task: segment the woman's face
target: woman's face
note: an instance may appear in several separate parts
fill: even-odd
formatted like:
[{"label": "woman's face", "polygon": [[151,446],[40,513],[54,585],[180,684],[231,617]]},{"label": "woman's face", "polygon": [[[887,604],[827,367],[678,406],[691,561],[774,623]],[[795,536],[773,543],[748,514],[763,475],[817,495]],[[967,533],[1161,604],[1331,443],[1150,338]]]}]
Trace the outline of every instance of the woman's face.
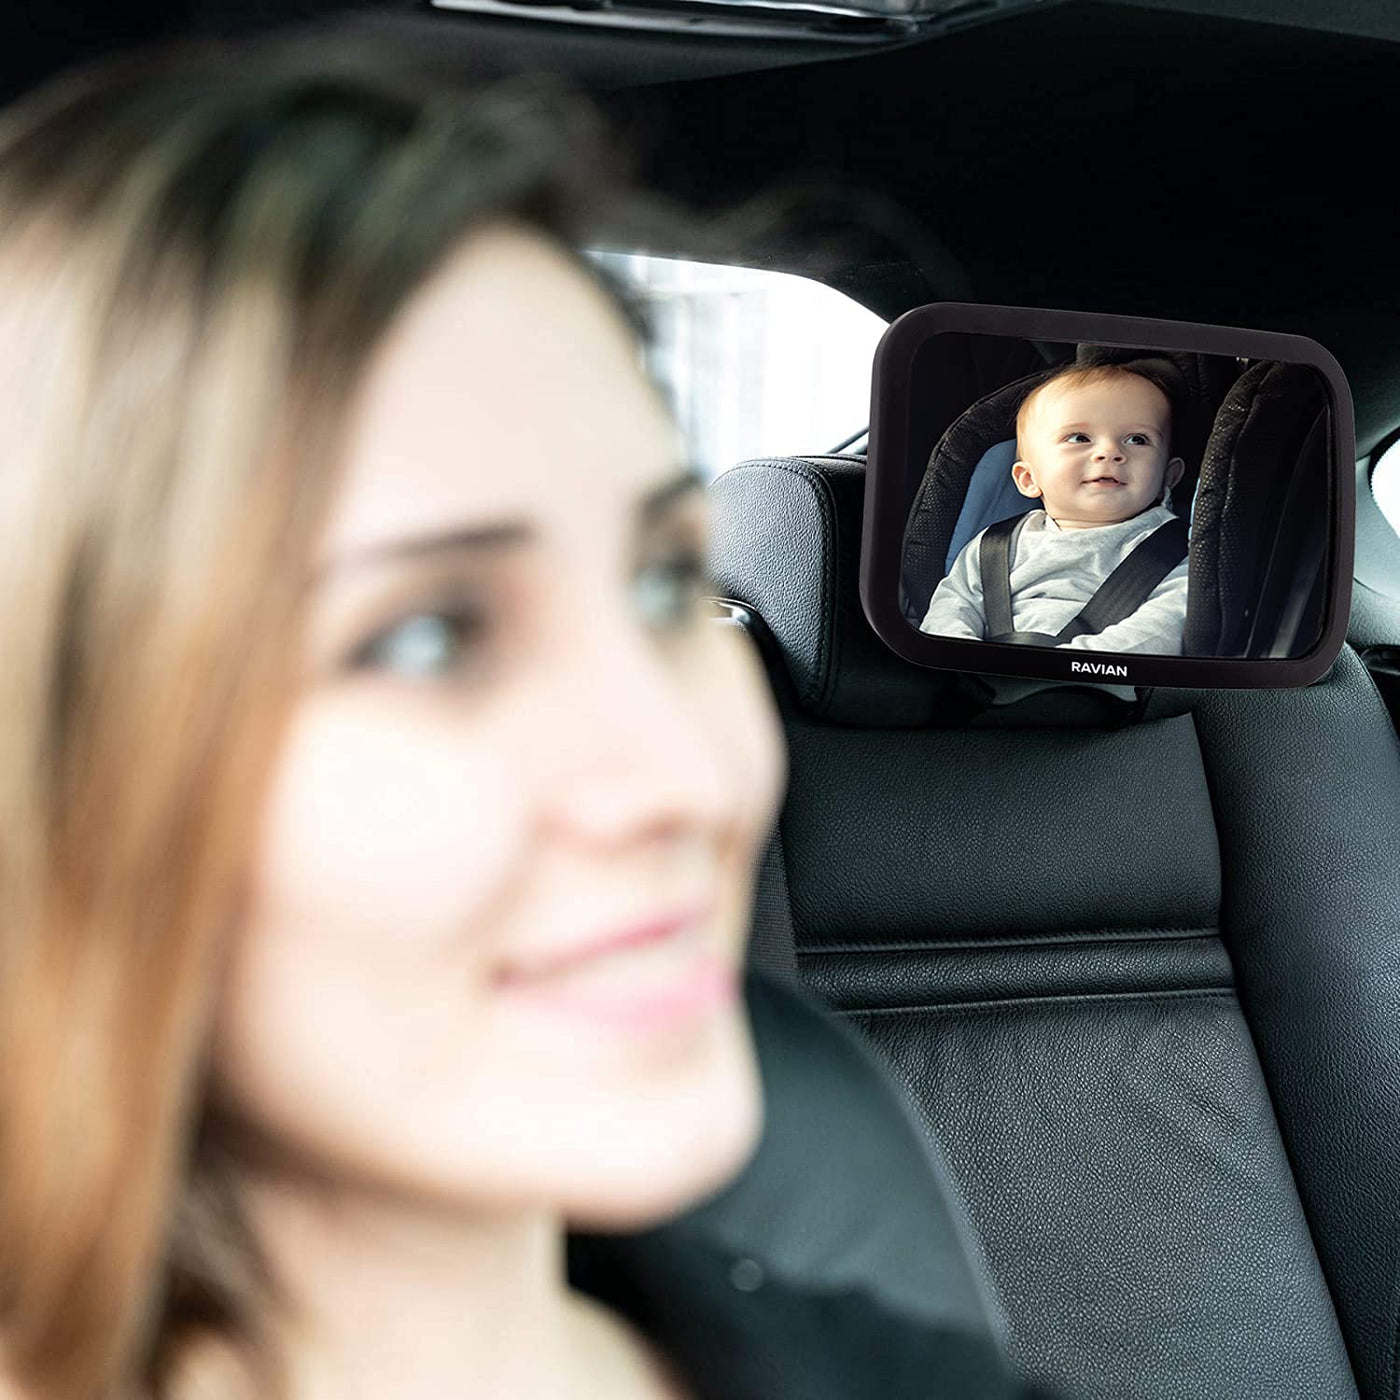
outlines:
[{"label": "woman's face", "polygon": [[761,1116],[755,1061],[738,988],[757,852],[774,818],[784,774],[779,735],[755,659],[742,639],[707,619],[700,573],[707,503],[685,475],[678,437],[636,365],[636,351],[611,304],[563,255],[535,236],[503,229],[477,235],[409,305],[375,355],[352,417],[346,473],[320,549],[305,652],[306,676],[259,829],[249,918],[238,934],[219,1010],[214,1051],[217,1100],[285,1170],[454,1208],[556,1208],[577,1225],[626,1226],[661,1218],[723,1183],[753,1148]]}]

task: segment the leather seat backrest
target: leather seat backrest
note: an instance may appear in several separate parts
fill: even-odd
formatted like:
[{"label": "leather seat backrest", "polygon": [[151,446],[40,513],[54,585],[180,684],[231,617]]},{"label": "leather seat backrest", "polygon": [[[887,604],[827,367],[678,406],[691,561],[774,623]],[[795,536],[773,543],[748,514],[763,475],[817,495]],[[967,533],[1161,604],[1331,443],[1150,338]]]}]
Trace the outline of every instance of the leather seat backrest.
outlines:
[{"label": "leather seat backrest", "polygon": [[[803,1357],[789,1338],[822,1324],[850,1327],[851,1309],[828,1306],[835,1297],[858,1308],[862,1326],[896,1332],[901,1341],[884,1363],[901,1378],[897,1383],[873,1355],[860,1394],[939,1397],[943,1400],[1011,1400],[1013,1385],[1000,1345],[999,1326],[961,1211],[940,1164],[902,1100],[860,1039],[825,1013],[811,993],[751,969],[744,987],[763,1087],[764,1123],[756,1151],[735,1178],[711,1197],[660,1224],[632,1233],[571,1233],[567,1254],[570,1282],[640,1320],[724,1396],[757,1395],[753,1340],[771,1326],[786,1344],[782,1374],[761,1392],[767,1400],[852,1400],[844,1378],[819,1373],[826,1357],[819,1346]],[[922,1384],[909,1374],[911,1357],[929,1353],[957,1361],[956,1373]],[[746,1312],[748,1333],[727,1348],[722,1341]]]},{"label": "leather seat backrest", "polygon": [[1352,653],[1319,685],[1283,692],[1159,692],[1143,721],[1109,730],[1092,704],[1064,707],[1057,729],[1007,709],[992,728],[967,708],[960,678],[907,666],[868,629],[857,596],[863,466],[857,460],[779,459],[741,465],[716,481],[713,572],[724,595],[742,602],[772,670],[790,746],[790,785],[773,862],[785,888],[767,901],[789,920],[799,974],[882,1054],[943,1153],[993,1273],[1018,1366],[1065,1396],[1098,1400],[1397,1399],[1400,1234],[1400,749],[1380,700]]}]

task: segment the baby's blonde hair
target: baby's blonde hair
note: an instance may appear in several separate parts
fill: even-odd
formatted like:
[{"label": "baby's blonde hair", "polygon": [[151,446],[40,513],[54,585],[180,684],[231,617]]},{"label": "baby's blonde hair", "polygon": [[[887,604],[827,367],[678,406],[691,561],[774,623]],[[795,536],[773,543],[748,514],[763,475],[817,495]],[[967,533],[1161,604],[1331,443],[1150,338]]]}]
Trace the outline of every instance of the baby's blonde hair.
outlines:
[{"label": "baby's blonde hair", "polygon": [[1051,385],[1079,387],[1131,377],[1149,383],[1161,393],[1168,406],[1168,436],[1167,447],[1170,452],[1172,423],[1174,408],[1170,394],[1154,377],[1121,364],[1110,363],[1084,366],[1078,365],[1069,366],[1047,378],[1033,388],[1023,399],[1016,416],[1016,451],[1018,459],[1023,457],[1022,441],[1031,405]]}]

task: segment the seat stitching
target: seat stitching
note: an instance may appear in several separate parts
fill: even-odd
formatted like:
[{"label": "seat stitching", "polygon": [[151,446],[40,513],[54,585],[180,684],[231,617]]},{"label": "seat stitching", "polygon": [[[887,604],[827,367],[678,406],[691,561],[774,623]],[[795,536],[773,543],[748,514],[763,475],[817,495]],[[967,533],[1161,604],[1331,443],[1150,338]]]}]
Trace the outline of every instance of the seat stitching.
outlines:
[{"label": "seat stitching", "polygon": [[1220,930],[1213,926],[1147,929],[1114,929],[1058,932],[1045,934],[1028,933],[1004,937],[993,936],[959,939],[912,940],[891,943],[826,943],[798,946],[799,957],[845,954],[916,952],[966,948],[999,947],[1011,948],[1044,945],[1091,945],[1109,942],[1195,940],[1220,936]]},{"label": "seat stitching", "polygon": [[1192,988],[1122,992],[1073,993],[1056,995],[1040,995],[887,1007],[835,1007],[842,1016],[873,1016],[895,1014],[935,1014],[943,1012],[1001,1008],[1026,1004],[1044,1004],[1157,1000],[1177,1000],[1194,998],[1235,999],[1234,987]]}]

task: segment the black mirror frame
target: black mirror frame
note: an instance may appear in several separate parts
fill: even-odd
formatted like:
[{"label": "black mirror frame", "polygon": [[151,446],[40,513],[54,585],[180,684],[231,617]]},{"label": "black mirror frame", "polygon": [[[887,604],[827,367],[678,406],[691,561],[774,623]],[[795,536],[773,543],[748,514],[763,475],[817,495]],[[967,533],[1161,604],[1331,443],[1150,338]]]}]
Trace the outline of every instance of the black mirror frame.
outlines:
[{"label": "black mirror frame", "polygon": [[[938,303],[909,310],[890,325],[874,353],[859,592],[866,617],[881,640],[903,659],[924,667],[989,675],[1076,682],[1116,681],[1142,687],[1288,688],[1309,684],[1329,671],[1344,643],[1350,608],[1355,536],[1355,434],[1352,397],[1341,366],[1323,346],[1304,336],[1186,322],[969,303]],[[1320,640],[1306,655],[1287,658],[1233,658],[1070,652],[935,636],[918,631],[904,617],[898,605],[906,506],[903,500],[913,361],[918,350],[931,336],[946,332],[969,332],[1040,340],[1278,360],[1311,366],[1322,376],[1330,400],[1332,533],[1328,555],[1327,603]],[[1093,672],[1071,671],[1071,662],[1086,663]]]}]

